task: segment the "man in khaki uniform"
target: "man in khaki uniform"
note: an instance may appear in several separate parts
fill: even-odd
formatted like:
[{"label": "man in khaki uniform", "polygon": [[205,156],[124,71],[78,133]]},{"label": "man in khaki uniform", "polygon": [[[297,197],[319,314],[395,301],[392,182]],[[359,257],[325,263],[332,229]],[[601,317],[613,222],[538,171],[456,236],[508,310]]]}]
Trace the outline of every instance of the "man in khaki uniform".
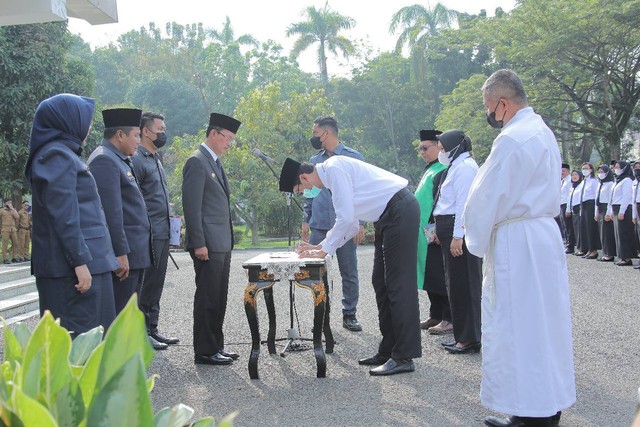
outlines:
[{"label": "man in khaki uniform", "polygon": [[22,207],[18,213],[19,217],[17,222],[18,252],[19,261],[30,261],[30,250],[29,252],[31,237],[31,230],[32,226],[31,219],[31,215],[29,211],[30,205],[28,201],[23,201]]},{"label": "man in khaki uniform", "polygon": [[[2,253],[4,264],[9,264],[12,262],[17,262],[16,258],[18,246],[17,244],[16,221],[19,217],[17,211],[13,208],[11,198],[4,198],[4,205],[0,211],[0,226],[2,241]],[[12,248],[12,256],[11,260],[7,257],[9,240],[11,240]]]}]

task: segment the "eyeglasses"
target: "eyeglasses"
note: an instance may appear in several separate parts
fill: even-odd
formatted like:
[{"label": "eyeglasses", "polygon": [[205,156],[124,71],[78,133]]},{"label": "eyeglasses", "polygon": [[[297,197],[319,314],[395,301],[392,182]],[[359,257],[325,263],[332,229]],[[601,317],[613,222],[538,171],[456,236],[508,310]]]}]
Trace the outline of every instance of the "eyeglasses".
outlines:
[{"label": "eyeglasses", "polygon": [[218,134],[225,138],[229,143],[233,144],[235,141],[235,137],[228,135],[223,134],[221,131],[218,131]]}]

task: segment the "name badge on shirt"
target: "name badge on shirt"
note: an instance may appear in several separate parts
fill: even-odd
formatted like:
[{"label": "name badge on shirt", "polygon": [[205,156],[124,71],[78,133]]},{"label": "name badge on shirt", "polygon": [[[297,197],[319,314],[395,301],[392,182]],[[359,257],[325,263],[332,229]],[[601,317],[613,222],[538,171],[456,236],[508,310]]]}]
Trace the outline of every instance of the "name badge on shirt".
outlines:
[{"label": "name badge on shirt", "polygon": [[127,172],[127,176],[129,180],[129,181],[133,181],[134,179],[134,178],[131,172],[129,172],[131,171]]}]

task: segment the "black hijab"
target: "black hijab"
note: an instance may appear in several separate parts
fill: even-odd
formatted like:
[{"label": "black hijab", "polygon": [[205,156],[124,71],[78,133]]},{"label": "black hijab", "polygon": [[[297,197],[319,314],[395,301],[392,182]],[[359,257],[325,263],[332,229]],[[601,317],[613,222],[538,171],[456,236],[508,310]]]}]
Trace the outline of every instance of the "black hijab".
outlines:
[{"label": "black hijab", "polygon": [[472,147],[471,140],[462,130],[450,130],[436,136],[436,137],[446,151],[452,157],[450,158],[451,164],[462,153],[471,151]]},{"label": "black hijab", "polygon": [[608,165],[603,164],[598,167],[598,169],[600,169],[604,171],[606,175],[604,179],[602,179],[598,178],[601,183],[609,182],[614,180],[614,177]]},{"label": "black hijab", "polygon": [[571,175],[572,177],[574,172],[575,173],[577,174],[579,178],[577,182],[576,180],[575,183],[572,179],[571,181],[573,188],[575,188],[582,182],[583,178],[582,172],[574,169],[571,173]]},{"label": "black hijab", "polygon": [[30,151],[25,170],[25,174],[29,180],[31,173],[31,165],[36,154],[41,148],[50,143],[55,142],[62,143],[80,157],[82,150],[82,144],[89,132],[95,104],[94,99],[70,94],[60,94],[44,100],[40,103],[35,113],[30,140]]},{"label": "black hijab", "polygon": [[631,168],[631,167],[628,162],[624,161],[620,161],[616,162],[621,166],[622,171],[620,175],[616,176],[616,183],[618,183],[622,181],[622,180],[626,178],[630,178],[632,181],[634,178],[633,172]]}]

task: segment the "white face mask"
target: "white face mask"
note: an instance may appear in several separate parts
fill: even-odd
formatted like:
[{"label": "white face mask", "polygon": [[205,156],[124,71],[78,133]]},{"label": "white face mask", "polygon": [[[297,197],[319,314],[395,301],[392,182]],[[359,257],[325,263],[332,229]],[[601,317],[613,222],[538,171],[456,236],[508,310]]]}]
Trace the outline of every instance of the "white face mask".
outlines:
[{"label": "white face mask", "polygon": [[440,151],[438,154],[438,160],[441,164],[445,165],[449,165],[450,164],[452,160],[451,160],[455,155],[460,147],[460,144],[455,147],[455,148],[448,152],[444,152]]},{"label": "white face mask", "polygon": [[439,152],[438,155],[438,160],[441,164],[445,165],[449,165],[450,164],[450,160],[449,155],[447,152]]},{"label": "white face mask", "polygon": [[598,178],[602,180],[606,177],[606,173],[598,173]]},{"label": "white face mask", "polygon": [[583,176],[587,177],[590,176],[591,172],[591,170],[589,169],[582,169],[582,172]]},{"label": "white face mask", "polygon": [[614,173],[619,176],[622,174],[622,169],[618,168],[616,168],[615,170],[614,168]]}]

